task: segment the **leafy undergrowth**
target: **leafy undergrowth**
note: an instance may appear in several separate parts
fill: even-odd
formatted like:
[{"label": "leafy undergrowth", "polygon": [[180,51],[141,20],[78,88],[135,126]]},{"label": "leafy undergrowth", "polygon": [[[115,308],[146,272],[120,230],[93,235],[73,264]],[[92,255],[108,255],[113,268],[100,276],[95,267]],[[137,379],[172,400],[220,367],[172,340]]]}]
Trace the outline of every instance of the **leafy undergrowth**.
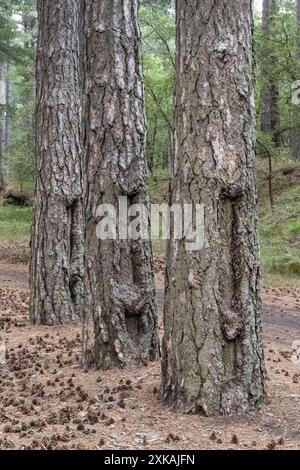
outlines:
[{"label": "leafy undergrowth", "polygon": [[258,183],[260,203],[260,235],[264,281],[265,285],[271,285],[275,287],[282,285],[299,286],[300,280],[300,165],[290,160],[280,160],[275,162],[274,167],[273,187],[274,193],[274,209],[271,208],[268,196],[266,178],[266,169],[263,168],[263,162],[259,161],[258,174]]},{"label": "leafy undergrowth", "polygon": [[287,277],[297,278],[300,283],[300,185],[281,192],[276,198],[275,206],[273,210],[268,207],[261,207],[260,214],[260,231],[262,258],[264,271],[269,279],[277,275],[281,275],[283,280]]}]

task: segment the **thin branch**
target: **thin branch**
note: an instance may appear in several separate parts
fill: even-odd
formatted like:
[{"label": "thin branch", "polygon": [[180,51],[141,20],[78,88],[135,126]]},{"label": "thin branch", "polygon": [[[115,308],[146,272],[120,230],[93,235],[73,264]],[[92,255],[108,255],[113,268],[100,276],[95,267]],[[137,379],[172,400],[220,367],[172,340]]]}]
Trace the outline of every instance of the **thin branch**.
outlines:
[{"label": "thin branch", "polygon": [[147,80],[145,78],[145,82],[146,88],[149,92],[153,100],[157,106],[161,114],[169,128],[172,134],[173,134],[173,127],[171,122],[167,115],[163,109],[153,89]]},{"label": "thin branch", "polygon": [[175,63],[173,55],[168,43],[161,33],[160,33],[158,29],[153,26],[149,21],[145,20],[144,19],[145,24],[151,28],[153,32],[154,32],[164,45],[167,51],[171,62],[174,69],[175,69]]}]

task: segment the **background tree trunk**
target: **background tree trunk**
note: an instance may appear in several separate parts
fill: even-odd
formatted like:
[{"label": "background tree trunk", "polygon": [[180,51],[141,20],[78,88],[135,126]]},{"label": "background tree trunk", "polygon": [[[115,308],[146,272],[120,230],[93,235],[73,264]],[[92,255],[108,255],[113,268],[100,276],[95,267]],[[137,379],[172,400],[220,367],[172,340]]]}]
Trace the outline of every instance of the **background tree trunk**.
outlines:
[{"label": "background tree trunk", "polygon": [[184,241],[171,241],[168,247],[165,303],[161,398],[162,402],[185,412],[199,412],[208,415],[228,414],[253,409],[262,402],[264,395],[264,377],[265,373],[262,342],[262,317],[259,251],[257,230],[256,189],[254,170],[254,134],[255,124],[252,68],[252,3],[247,0],[236,2],[210,0],[206,2],[177,2],[177,47],[175,121],[175,153],[172,166],[171,203],[205,204],[205,245],[201,251],[186,251]]},{"label": "background tree trunk", "polygon": [[11,134],[12,130],[11,125],[11,115],[12,97],[12,93],[13,95],[11,76],[12,68],[10,64],[6,64],[6,71],[7,77],[6,75],[5,90],[6,103],[5,122],[5,149],[9,146],[11,138]]},{"label": "background tree trunk", "polygon": [[[271,135],[273,143],[276,147],[280,147],[280,136],[279,132],[280,124],[280,115],[278,102],[279,96],[278,84],[276,83],[275,78],[272,74],[273,66],[273,61],[270,54],[266,54],[262,68],[262,82],[263,84],[262,89],[261,108],[262,106],[261,126],[262,132]],[[265,41],[268,41],[268,49],[271,49],[269,42],[271,41],[272,35],[274,16],[278,10],[277,0],[263,0],[262,29]]]},{"label": "background tree trunk", "polygon": [[79,48],[79,20],[80,0],[38,0],[39,30],[37,60],[36,167],[36,185],[35,206],[31,245],[32,253],[30,272],[31,295],[30,302],[30,317],[32,322],[50,325],[69,322],[74,319],[76,311],[81,306],[83,295],[83,225],[82,154],[80,128],[82,111],[81,94]]},{"label": "background tree trunk", "polygon": [[148,205],[147,164],[145,153],[146,129],[144,109],[144,94],[140,60],[140,34],[138,20],[138,0],[90,1],[90,8],[86,10],[87,38],[87,68],[86,72],[87,92],[86,140],[87,208],[86,289],[84,356],[86,366],[101,368],[122,367],[129,359],[145,362],[156,357],[158,343],[152,251],[150,242],[126,240],[100,241],[96,235],[97,218],[96,211],[100,204],[108,203],[118,208],[120,196],[127,196],[129,205],[136,203]]},{"label": "background tree trunk", "polygon": [[11,65],[2,63],[0,63],[0,190],[3,190],[5,187],[5,153],[10,142],[11,130],[11,112],[12,88],[12,84],[10,78],[11,69]]},{"label": "background tree trunk", "polygon": [[[293,158],[300,161],[300,106],[299,104],[294,107],[292,115],[292,121],[291,146],[291,150]],[[297,31],[298,37],[297,44],[296,67],[296,74],[298,81],[300,76],[300,0],[297,0]]]},{"label": "background tree trunk", "polygon": [[5,106],[6,102],[5,83],[4,77],[5,73],[5,65],[0,62],[0,191],[4,189],[5,185],[4,164],[5,137]]}]

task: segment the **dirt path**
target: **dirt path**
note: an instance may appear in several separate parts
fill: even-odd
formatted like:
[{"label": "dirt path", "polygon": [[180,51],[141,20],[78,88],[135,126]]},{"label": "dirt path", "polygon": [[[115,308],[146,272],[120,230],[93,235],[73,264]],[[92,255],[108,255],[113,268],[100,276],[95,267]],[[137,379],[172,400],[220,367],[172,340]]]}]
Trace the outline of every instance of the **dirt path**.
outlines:
[{"label": "dirt path", "polygon": [[8,285],[19,288],[24,289],[28,289],[28,267],[23,264],[18,265],[16,264],[6,264],[0,262],[0,286],[4,285]]},{"label": "dirt path", "polygon": [[[292,342],[300,337],[300,299],[298,294],[292,293],[283,296],[276,293],[264,295],[265,329],[265,347],[269,378],[268,385],[269,403],[257,414],[237,417],[207,418],[199,416],[182,415],[160,406],[157,393],[160,381],[160,362],[141,368],[130,366],[123,370],[105,372],[85,371],[81,369],[81,325],[57,328],[30,327],[28,323],[28,279],[26,266],[0,264],[0,345],[6,344],[7,358],[0,368],[0,449],[156,449],[242,449],[257,448],[300,449],[300,366],[291,362]],[[162,312],[163,303],[163,271],[157,271],[158,303]]]},{"label": "dirt path", "polygon": [[[273,325],[282,326],[297,330],[300,330],[300,295],[287,295],[283,296],[277,295],[272,295],[264,294],[264,321],[266,325]],[[3,285],[11,286],[13,288],[28,289],[28,267],[23,264],[8,264],[0,262],[0,286]],[[164,300],[163,277],[162,270],[157,273],[157,302],[161,310]]]},{"label": "dirt path", "polygon": [[295,296],[278,296],[264,295],[264,320],[267,326],[268,324],[280,326],[287,327],[294,330],[300,330],[300,310],[299,297]]}]

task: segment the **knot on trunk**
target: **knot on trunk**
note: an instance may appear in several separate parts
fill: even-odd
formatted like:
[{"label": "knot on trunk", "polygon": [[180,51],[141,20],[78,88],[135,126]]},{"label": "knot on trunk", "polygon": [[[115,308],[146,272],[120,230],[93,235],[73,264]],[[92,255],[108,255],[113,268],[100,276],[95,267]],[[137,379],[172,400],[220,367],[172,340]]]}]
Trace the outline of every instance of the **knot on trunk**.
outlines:
[{"label": "knot on trunk", "polygon": [[118,284],[111,280],[112,288],[112,292],[114,301],[122,308],[124,309],[126,317],[138,316],[141,315],[144,308],[148,300],[148,294],[146,288],[138,286],[125,284]]},{"label": "knot on trunk", "polygon": [[222,323],[222,330],[225,337],[227,339],[231,341],[236,339],[239,335],[241,331],[242,325],[242,317],[240,313],[232,310],[228,309],[223,311],[221,315]]}]

